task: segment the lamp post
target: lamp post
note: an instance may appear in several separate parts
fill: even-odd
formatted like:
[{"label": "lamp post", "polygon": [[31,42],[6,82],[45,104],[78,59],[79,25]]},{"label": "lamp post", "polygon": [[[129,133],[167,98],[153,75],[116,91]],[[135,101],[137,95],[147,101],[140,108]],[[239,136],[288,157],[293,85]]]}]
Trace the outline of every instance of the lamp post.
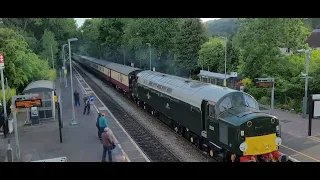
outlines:
[{"label": "lamp post", "polygon": [[308,87],[308,83],[309,77],[310,79],[308,72],[309,74],[309,69],[310,57],[312,50],[313,49],[304,50],[306,49],[300,49],[302,50],[297,50],[297,52],[302,53],[306,53],[306,72],[305,74],[301,73],[305,78],[305,91],[303,99],[303,106],[302,108],[303,112],[302,117],[305,118],[306,118],[307,104],[307,97]]},{"label": "lamp post", "polygon": [[62,47],[63,62],[63,68],[64,66],[63,72],[64,70],[63,74],[64,73],[65,86],[67,89],[68,85],[67,87],[67,82],[66,71],[65,73],[66,69],[65,61],[66,63],[65,54],[65,48],[64,50],[65,46],[69,45],[68,44],[64,44]]},{"label": "lamp post", "polygon": [[224,83],[223,84],[225,88],[226,86],[226,82],[227,76],[226,78],[227,71],[226,73],[227,65],[227,59],[226,61],[227,57],[227,46],[228,38],[220,36],[219,38],[225,40],[225,59],[224,66],[225,74]]},{"label": "lamp post", "polygon": [[151,43],[146,43],[149,47],[150,63],[149,64],[150,67],[150,71],[152,69],[151,66]]},{"label": "lamp post", "polygon": [[70,124],[72,125],[76,125],[78,124],[75,120],[75,112],[74,103],[73,88],[72,72],[72,67],[71,52],[71,42],[79,40],[76,38],[70,38],[72,39],[68,39],[69,51],[69,55],[70,71],[70,79],[71,89],[72,107],[72,120]]}]

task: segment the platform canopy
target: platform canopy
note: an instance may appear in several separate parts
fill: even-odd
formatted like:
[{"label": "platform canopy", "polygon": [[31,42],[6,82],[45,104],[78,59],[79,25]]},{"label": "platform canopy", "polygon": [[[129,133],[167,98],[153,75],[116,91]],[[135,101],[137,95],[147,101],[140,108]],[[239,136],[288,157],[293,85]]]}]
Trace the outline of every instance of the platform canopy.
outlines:
[{"label": "platform canopy", "polygon": [[29,84],[23,91],[24,94],[32,93],[43,92],[49,92],[54,91],[54,85],[52,81],[44,80],[38,80],[40,81],[35,81]]}]

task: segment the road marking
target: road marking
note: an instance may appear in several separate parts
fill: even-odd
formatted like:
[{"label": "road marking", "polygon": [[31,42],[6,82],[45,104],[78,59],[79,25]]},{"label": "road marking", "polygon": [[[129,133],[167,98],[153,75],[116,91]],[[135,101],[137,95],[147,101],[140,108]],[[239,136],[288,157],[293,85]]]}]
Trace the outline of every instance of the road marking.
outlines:
[{"label": "road marking", "polygon": [[320,160],[317,159],[310,156],[299,151],[293,149],[284,145],[280,145],[283,147],[290,150],[295,152],[301,155],[311,159],[315,161],[320,162]]},{"label": "road marking", "polygon": [[[111,116],[122,130],[127,136],[143,157],[147,162],[151,162],[148,157],[147,157],[136,143],[127,132],[123,127],[118,121],[116,118],[111,112],[104,104],[101,100],[95,93],[93,90],[92,92],[95,96],[100,102],[105,109],[106,107],[106,109]],[[124,151],[121,148],[121,151],[125,154],[128,161],[129,162],[131,162]],[[79,83],[84,90],[85,90],[85,89],[78,79],[76,78]],[[75,64],[79,69],[83,70],[82,68],[77,65],[78,64],[72,63]],[[75,71],[77,73],[82,77],[79,73],[75,68],[73,68]],[[95,105],[94,106],[97,112],[99,112],[99,111]],[[88,87],[90,87],[85,81],[83,82],[86,83]],[[87,74],[87,73],[83,71],[83,73]]]},{"label": "road marking", "polygon": [[314,141],[319,142],[320,142],[320,138],[312,136],[309,136],[308,138]]}]

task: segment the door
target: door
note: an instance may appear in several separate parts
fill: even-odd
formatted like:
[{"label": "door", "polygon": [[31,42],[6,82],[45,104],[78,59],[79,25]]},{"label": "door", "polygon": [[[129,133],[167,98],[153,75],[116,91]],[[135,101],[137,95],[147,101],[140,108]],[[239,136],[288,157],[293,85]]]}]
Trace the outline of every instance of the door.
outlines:
[{"label": "door", "polygon": [[218,145],[217,143],[219,142],[219,124],[216,118],[215,117],[215,107],[216,107],[214,102],[206,101],[204,101],[205,109],[205,115],[204,113],[205,119],[205,124],[204,124],[207,130],[207,139],[213,142]]}]

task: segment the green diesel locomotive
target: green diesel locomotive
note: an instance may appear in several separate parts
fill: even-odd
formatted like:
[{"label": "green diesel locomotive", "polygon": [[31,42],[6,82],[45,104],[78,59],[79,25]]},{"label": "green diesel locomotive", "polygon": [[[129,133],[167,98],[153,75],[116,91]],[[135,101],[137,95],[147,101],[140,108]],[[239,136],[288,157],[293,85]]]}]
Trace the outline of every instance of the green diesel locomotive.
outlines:
[{"label": "green diesel locomotive", "polygon": [[132,84],[133,90],[132,95],[138,105],[142,106],[153,115],[159,118],[168,125],[172,127],[175,131],[191,141],[194,144],[214,158],[218,161],[247,162],[255,162],[259,161],[270,162],[283,162],[288,161],[288,156],[280,153],[278,149],[282,141],[279,120],[273,116],[260,111],[257,101],[249,94],[228,88],[161,73],[152,71],[143,71],[138,73]]}]

